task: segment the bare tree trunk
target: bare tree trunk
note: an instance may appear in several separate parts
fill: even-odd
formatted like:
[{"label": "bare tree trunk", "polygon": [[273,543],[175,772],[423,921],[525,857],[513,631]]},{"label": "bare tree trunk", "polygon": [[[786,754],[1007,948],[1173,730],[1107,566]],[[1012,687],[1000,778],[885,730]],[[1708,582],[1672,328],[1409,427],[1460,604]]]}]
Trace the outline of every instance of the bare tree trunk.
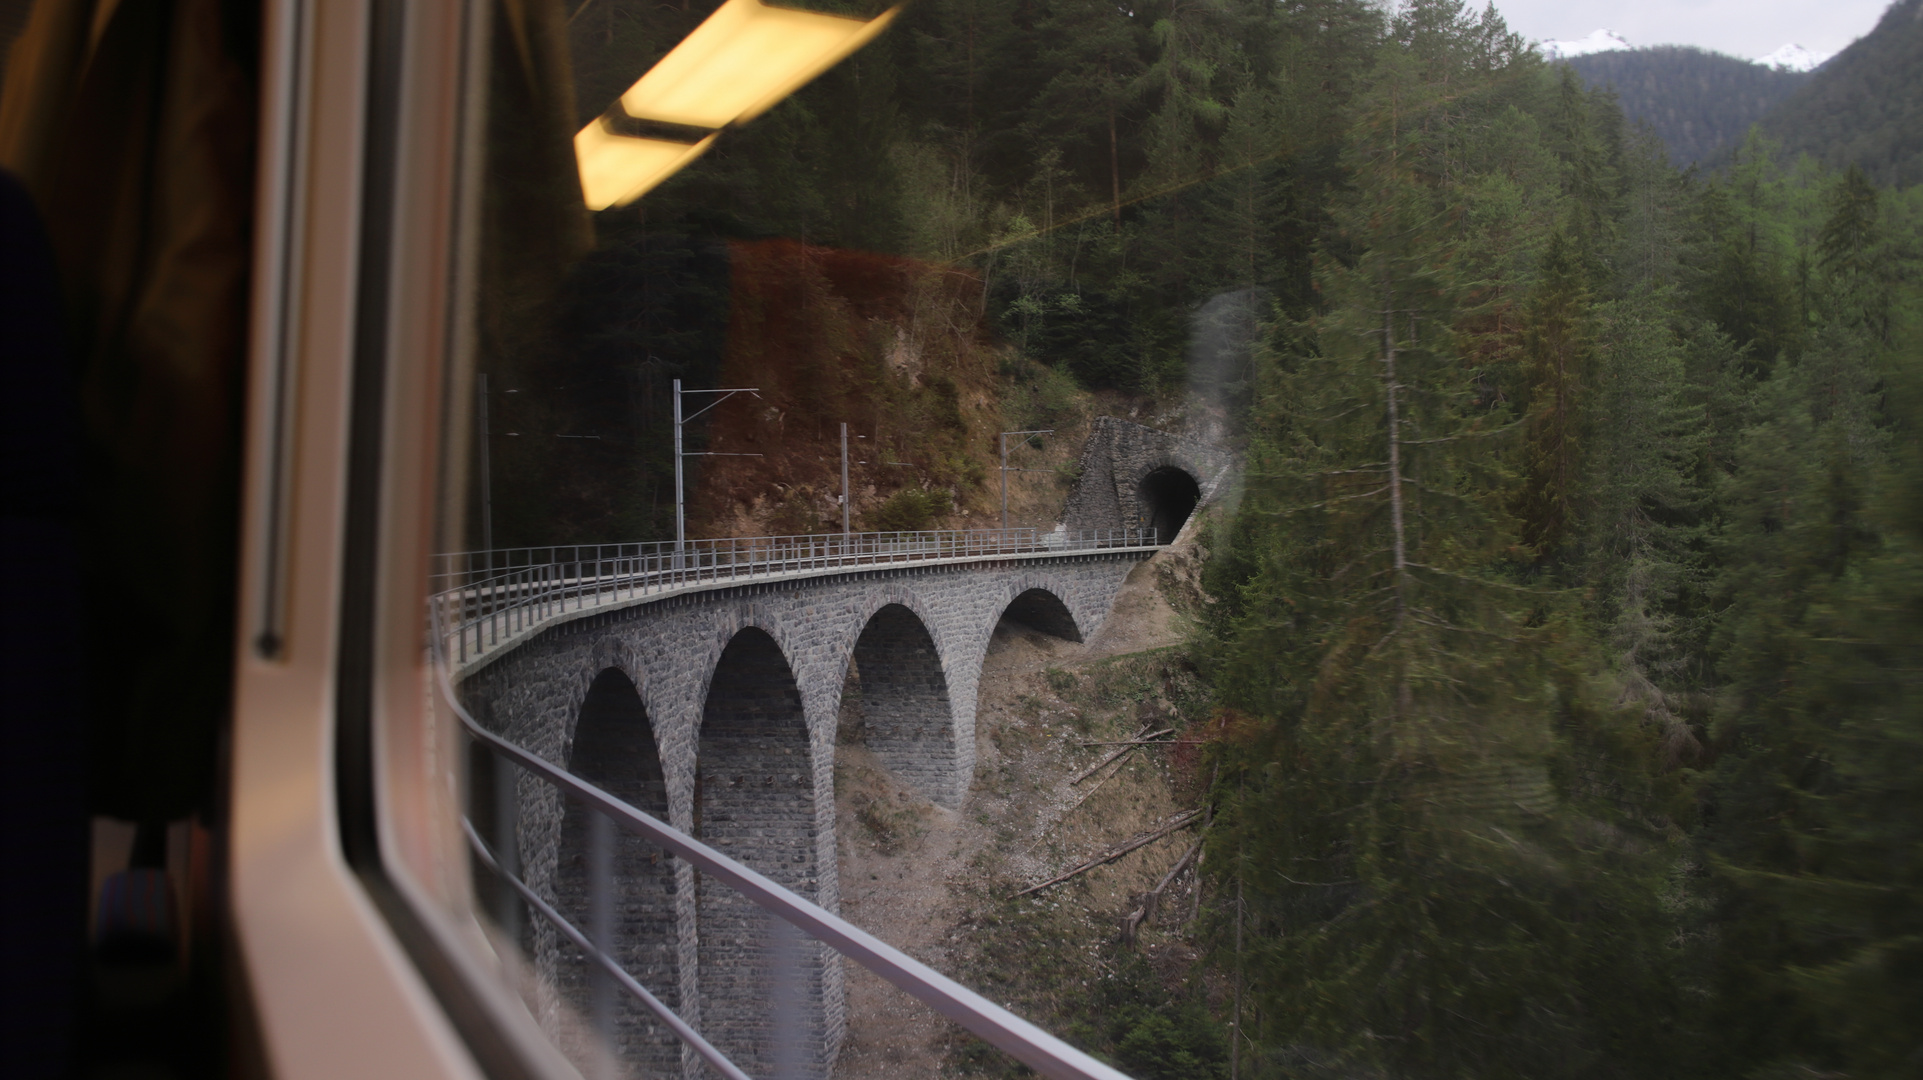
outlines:
[{"label": "bare tree trunk", "polygon": [[[1112,217],[1114,228],[1119,232],[1121,202],[1120,195],[1118,137],[1114,102],[1110,100],[1107,111],[1111,172],[1112,204]],[[1112,82],[1112,70],[1108,75]]]},{"label": "bare tree trunk", "polygon": [[1407,562],[1400,448],[1399,389],[1396,366],[1398,353],[1393,323],[1394,309],[1394,289],[1390,287],[1385,289],[1385,303],[1383,333],[1384,377],[1387,403],[1389,486],[1393,543],[1396,626],[1400,628],[1406,609],[1406,590]]},{"label": "bare tree trunk", "polygon": [[1242,1037],[1242,1004],[1244,980],[1242,962],[1244,909],[1243,894],[1243,880],[1239,868],[1236,883],[1236,916],[1234,933],[1235,973],[1231,1052],[1231,1069],[1230,1080],[1239,1080],[1239,1054]]}]

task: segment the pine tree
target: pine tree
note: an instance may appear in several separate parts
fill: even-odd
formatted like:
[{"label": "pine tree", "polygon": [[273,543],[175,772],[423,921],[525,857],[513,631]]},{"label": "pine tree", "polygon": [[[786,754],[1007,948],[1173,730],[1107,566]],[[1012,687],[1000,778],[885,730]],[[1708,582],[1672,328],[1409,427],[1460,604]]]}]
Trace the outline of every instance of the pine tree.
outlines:
[{"label": "pine tree", "polygon": [[1919,700],[1916,672],[1923,669],[1923,511],[1923,456],[1916,453],[1917,422],[1923,420],[1914,373],[1905,371],[1901,391],[1905,453],[1875,477],[1878,489],[1867,514],[1879,543],[1813,614],[1809,662],[1811,677],[1805,706],[1820,725],[1819,751],[1830,764],[1829,787],[1798,820],[1794,840],[1800,859],[1794,874],[1762,874],[1752,883],[1777,897],[1792,914],[1792,931],[1804,946],[1803,961],[1785,973],[1786,980],[1821,1023],[1838,1051],[1836,1063],[1858,1078],[1913,1077],[1923,1056],[1923,1037],[1913,1019],[1923,1012],[1923,700]]},{"label": "pine tree", "polygon": [[1573,247],[1559,230],[1552,235],[1542,266],[1540,281],[1525,312],[1522,345],[1527,373],[1529,424],[1523,481],[1516,503],[1522,542],[1544,558],[1557,555],[1576,519],[1581,479],[1590,358],[1588,295]]},{"label": "pine tree", "polygon": [[1840,721],[1821,690],[1837,673],[1824,611],[1852,588],[1883,541],[1873,515],[1876,479],[1888,470],[1892,439],[1878,343],[1860,322],[1824,320],[1818,304],[1818,320],[1800,335],[1802,347],[1757,386],[1750,408],[1754,419],[1737,444],[1720,499],[1723,514],[1716,588],[1721,609],[1709,648],[1722,689],[1712,734],[1719,759],[1707,795],[1704,843],[1724,872],[1724,934],[1718,1007],[1732,1044],[1759,1059],[1838,1060],[1846,1050],[1786,974],[1824,959],[1823,942],[1795,929],[1812,912],[1809,895],[1789,899],[1769,881],[1813,872],[1805,833],[1817,829],[1826,808],[1845,788],[1834,746]]},{"label": "pine tree", "polygon": [[1700,205],[1705,242],[1693,291],[1701,312],[1749,354],[1748,372],[1756,378],[1767,374],[1779,359],[1796,351],[1801,325],[1790,269],[1790,239],[1785,233],[1783,180],[1774,164],[1774,145],[1753,133],[1738,154],[1727,180],[1712,181]]},{"label": "pine tree", "polygon": [[1866,331],[1878,345],[1891,345],[1892,278],[1888,247],[1880,228],[1880,195],[1861,170],[1853,165],[1827,194],[1829,213],[1816,242],[1816,262],[1824,276],[1823,307],[1828,318]]},{"label": "pine tree", "polygon": [[1645,288],[1597,308],[1598,344],[1591,448],[1583,477],[1586,578],[1593,590],[1591,607],[1620,685],[1617,701],[1641,705],[1648,724],[1661,735],[1665,768],[1700,764],[1700,738],[1686,714],[1682,699],[1700,680],[1690,661],[1701,653],[1707,620],[1704,609],[1711,495],[1701,481],[1704,412],[1700,401],[1693,400],[1684,353],[1674,331],[1676,301],[1671,291]]},{"label": "pine tree", "polygon": [[[1146,68],[1141,56],[1148,46],[1142,21],[1112,5],[1083,0],[1073,0],[1048,8],[1039,27],[1044,43],[1041,60],[1052,74],[1026,112],[1024,128],[1035,142],[1063,151],[1071,174],[1085,191],[1097,192],[1107,205],[1111,225],[1119,228],[1125,179],[1123,138],[1137,123],[1134,112],[1141,95],[1139,84]],[[1138,166],[1131,147],[1127,162],[1130,176]]]}]

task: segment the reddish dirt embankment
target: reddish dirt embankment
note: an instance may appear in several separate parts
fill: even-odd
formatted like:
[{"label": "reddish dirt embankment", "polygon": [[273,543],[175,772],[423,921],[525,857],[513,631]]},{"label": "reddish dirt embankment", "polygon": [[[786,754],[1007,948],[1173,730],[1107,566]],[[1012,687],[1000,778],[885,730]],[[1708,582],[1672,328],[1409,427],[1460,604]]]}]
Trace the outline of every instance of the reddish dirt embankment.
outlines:
[{"label": "reddish dirt embankment", "polygon": [[985,526],[993,510],[994,440],[1003,419],[1005,353],[982,332],[982,284],[973,274],[902,258],[808,246],[789,239],[732,243],[730,316],[721,386],[760,388],[758,399],[740,395],[715,410],[708,449],[723,453],[765,456],[702,458],[690,531],[709,536],[839,531],[840,423],[849,424],[855,529],[881,527],[889,497],[905,489],[933,494],[925,503],[928,527]]}]

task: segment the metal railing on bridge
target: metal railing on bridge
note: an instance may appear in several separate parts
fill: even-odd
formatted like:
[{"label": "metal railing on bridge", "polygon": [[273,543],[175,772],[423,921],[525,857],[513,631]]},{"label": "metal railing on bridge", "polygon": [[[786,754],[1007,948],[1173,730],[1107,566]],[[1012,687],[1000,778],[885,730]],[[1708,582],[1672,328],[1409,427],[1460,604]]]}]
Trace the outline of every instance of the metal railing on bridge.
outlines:
[{"label": "metal railing on bridge", "polygon": [[1150,547],[1157,545],[1156,530],[1141,528],[1065,531],[1023,528],[746,537],[659,542],[519,548],[436,555],[431,569],[432,615],[451,659],[460,664],[561,614],[654,595],[694,585],[740,582],[828,570],[861,568],[887,564]]}]

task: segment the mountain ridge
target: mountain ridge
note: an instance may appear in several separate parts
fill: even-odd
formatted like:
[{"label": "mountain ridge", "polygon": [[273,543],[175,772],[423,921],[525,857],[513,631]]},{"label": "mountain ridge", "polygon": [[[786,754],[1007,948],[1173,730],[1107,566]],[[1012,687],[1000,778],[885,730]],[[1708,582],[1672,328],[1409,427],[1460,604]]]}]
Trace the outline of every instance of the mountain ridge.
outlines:
[{"label": "mountain ridge", "polygon": [[[1698,48],[1702,51],[1728,56],[1715,50],[1691,46],[1636,46],[1614,30],[1599,27],[1580,39],[1541,39],[1538,44],[1545,58],[1551,61],[1566,61],[1605,52],[1635,51],[1646,48]],[[1835,54],[1819,55],[1798,42],[1790,42],[1763,56],[1754,58],[1732,57],[1765,67],[1800,72],[1811,72],[1825,63]]]},{"label": "mountain ridge", "polygon": [[1808,83],[1774,107],[1762,121],[1764,131],[1782,142],[1786,155],[1808,154],[1835,170],[1857,165],[1878,185],[1903,186],[1923,181],[1923,0],[1896,0],[1873,29],[1811,75]]},{"label": "mountain ridge", "polygon": [[1665,142],[1672,164],[1680,167],[1709,164],[1738,145],[1752,125],[1757,124],[1813,77],[1808,73],[1761,64],[1690,46],[1653,46],[1633,49],[1600,51],[1564,60],[1590,87],[1613,89],[1628,121],[1645,123]]}]

